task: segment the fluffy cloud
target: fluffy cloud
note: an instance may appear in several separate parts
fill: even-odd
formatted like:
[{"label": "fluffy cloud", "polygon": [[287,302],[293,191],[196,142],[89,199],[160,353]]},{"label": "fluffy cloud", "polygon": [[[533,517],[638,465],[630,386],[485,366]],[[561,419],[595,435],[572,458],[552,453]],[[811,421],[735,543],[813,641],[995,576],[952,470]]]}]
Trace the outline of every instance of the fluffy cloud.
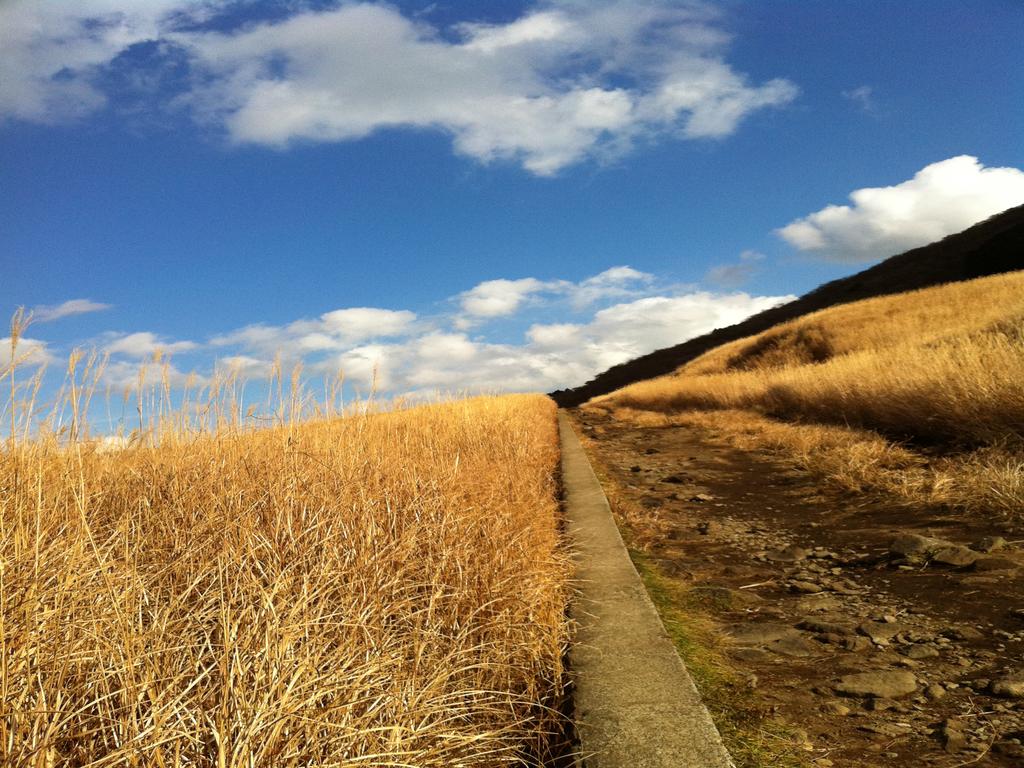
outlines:
[{"label": "fluffy cloud", "polygon": [[[428,391],[436,389],[466,391],[548,390],[580,384],[609,367],[654,350],[680,342],[722,326],[728,325],[795,297],[752,297],[743,293],[725,295],[701,292],[672,296],[650,296],[598,310],[586,324],[535,324],[528,329],[524,344],[496,344],[470,339],[461,334],[421,338],[406,344],[377,350],[380,363],[387,366],[391,386],[401,391]],[[446,348],[439,350],[435,346],[442,339]]]},{"label": "fluffy cloud", "polygon": [[80,117],[103,106],[108,98],[94,83],[96,71],[107,66],[131,45],[158,37],[170,17],[199,10],[203,4],[186,0],[141,0],[133,2],[114,0],[5,0],[0,7],[0,116],[48,123]]},{"label": "fluffy cloud", "polygon": [[634,269],[628,266],[617,266],[604,271],[575,285],[569,284],[567,288],[572,304],[577,310],[599,301],[612,298],[619,299],[638,295],[646,287],[654,282],[654,276]]},{"label": "fluffy cloud", "polygon": [[187,341],[170,342],[161,340],[158,336],[151,332],[138,332],[115,337],[105,345],[104,350],[112,356],[121,355],[134,358],[144,358],[151,357],[157,353],[168,355],[195,350],[198,346],[195,342]]},{"label": "fluffy cloud", "polygon": [[[331,351],[297,344],[309,335],[308,320],[274,328],[262,326],[256,335],[249,329],[222,337],[222,343],[239,347],[238,354],[221,360],[224,365],[237,367],[243,375],[265,376],[275,352],[266,346],[266,339],[272,336],[292,352],[294,362],[304,360],[310,372],[328,375],[343,371],[345,379],[365,392],[372,387],[384,393],[424,393],[436,390],[463,391],[546,390],[579,384],[612,365],[735,322],[793,297],[756,297],[743,293],[692,292],[666,295],[646,295],[592,311],[585,323],[536,323],[528,327],[520,343],[498,343],[470,336],[462,326],[464,313],[406,325],[404,334],[391,341],[352,344]],[[482,313],[522,312],[533,306],[546,311],[555,303],[571,300],[582,287],[604,290],[603,298],[614,296],[624,283],[654,286],[654,277],[626,267],[618,267],[582,281],[494,280],[458,296],[463,313],[465,296],[472,295],[484,302],[476,309]],[[533,297],[533,304],[523,304],[523,294]]]},{"label": "fluffy cloud", "polygon": [[461,330],[468,330],[482,320],[514,315],[532,300],[537,301],[543,296],[565,297],[574,310],[581,310],[597,302],[612,299],[620,299],[641,295],[655,283],[654,276],[626,266],[616,266],[578,282],[563,280],[542,281],[535,278],[525,278],[516,280],[498,279],[482,282],[459,295],[461,314],[455,320],[456,327]]},{"label": "fluffy cloud", "polygon": [[376,308],[351,308],[328,312],[321,316],[321,322],[325,331],[332,336],[342,338],[350,342],[377,337],[395,336],[406,332],[416,319],[416,315],[409,311],[398,311]]},{"label": "fluffy cloud", "polygon": [[141,383],[144,388],[158,385],[165,381],[170,387],[196,389],[207,385],[210,381],[206,376],[192,371],[183,371],[170,362],[165,360],[158,364],[146,360],[134,359],[111,359],[102,370],[102,383],[116,391],[132,392],[137,390]]},{"label": "fluffy cloud", "polygon": [[[215,337],[204,343],[167,340],[149,331],[100,337],[110,357],[103,382],[117,390],[135,391],[143,369],[145,385],[156,385],[165,379],[173,387],[201,387],[210,383],[210,376],[240,378],[257,382],[268,379],[277,364],[287,370],[300,364],[310,381],[342,373],[348,384],[366,396],[372,388],[383,395],[428,394],[437,391],[461,392],[544,391],[580,384],[612,365],[735,322],[793,297],[752,296],[747,294],[684,290],[665,286],[652,275],[620,265],[579,281],[526,279],[488,281],[450,299],[448,313],[422,318],[410,311],[362,307],[340,309],[277,326],[258,323]],[[469,310],[485,319],[515,312],[521,336],[504,337],[502,343],[462,327]],[[201,372],[193,375],[165,361],[155,366],[151,359],[158,350],[166,354],[194,352]],[[27,362],[40,363],[52,359],[44,341],[23,339],[21,348]],[[577,318],[578,322],[538,322],[559,315]],[[0,340],[0,365],[9,353],[9,341]]]},{"label": "fluffy cloud", "polygon": [[193,103],[200,113],[226,126],[231,137],[238,142],[283,146],[296,139],[335,141],[357,139],[385,127],[437,128],[452,134],[455,151],[481,161],[514,160],[538,175],[549,175],[588,156],[620,151],[638,136],[667,132],[690,138],[718,138],[732,133],[744,117],[761,108],[785,104],[795,96],[796,88],[782,79],[752,86],[721,59],[722,36],[713,29],[708,15],[674,3],[622,1],[593,3],[551,2],[505,25],[460,24],[455,40],[384,5],[357,3],[238,31],[177,37],[211,78],[208,90],[194,94]]},{"label": "fluffy cloud", "polygon": [[226,334],[215,336],[210,342],[217,347],[239,346],[258,351],[264,355],[283,354],[292,358],[309,352],[347,350],[358,343],[372,339],[397,336],[408,332],[416,321],[416,314],[409,311],[362,307],[335,310],[325,313],[315,320],[298,320],[286,326],[251,325]]},{"label": "fluffy cloud", "polygon": [[547,283],[531,277],[517,280],[499,279],[486,281],[461,294],[460,305],[463,313],[472,318],[489,318],[507,316],[515,313],[530,295],[546,290],[558,289],[558,283]]},{"label": "fluffy cloud", "polygon": [[777,231],[780,236],[800,250],[812,252],[827,260],[846,262],[874,261],[937,240],[1011,207],[1024,203],[1024,172],[1015,168],[988,168],[972,156],[958,156],[926,166],[911,179],[895,186],[859,189],[850,194],[852,205],[832,205],[793,222]]},{"label": "fluffy cloud", "polygon": [[131,3],[108,0],[14,0],[0,6],[0,117],[53,121],[84,115],[106,103],[97,75],[130,47],[145,41],[160,41],[163,56],[184,56],[192,66],[191,91],[176,94],[172,103],[187,106],[199,122],[221,127],[234,142],[281,147],[298,140],[353,141],[382,129],[400,127],[443,131],[451,136],[455,152],[482,162],[510,160],[541,176],[589,158],[620,154],[638,139],[667,134],[690,139],[728,137],[750,113],[791,102],[797,88],[783,79],[754,85],[723,60],[727,38],[709,5],[661,0],[544,0],[506,24],[460,24],[446,30],[406,16],[389,3],[349,2],[324,10],[299,9],[283,19],[241,26],[205,25],[218,12],[215,3],[183,0],[149,0]]},{"label": "fluffy cloud", "polygon": [[[20,337],[14,357],[18,366],[32,367],[52,363],[54,358],[45,341],[26,337]],[[4,373],[10,365],[12,360],[11,337],[0,338],[0,373]]]},{"label": "fluffy cloud", "polygon": [[272,370],[272,362],[244,355],[231,355],[216,360],[216,366],[218,373],[228,376],[233,375],[243,378],[268,378]]},{"label": "fluffy cloud", "polygon": [[72,299],[57,305],[41,306],[35,307],[32,312],[33,322],[51,322],[66,317],[110,309],[111,305],[92,301],[87,299]]}]

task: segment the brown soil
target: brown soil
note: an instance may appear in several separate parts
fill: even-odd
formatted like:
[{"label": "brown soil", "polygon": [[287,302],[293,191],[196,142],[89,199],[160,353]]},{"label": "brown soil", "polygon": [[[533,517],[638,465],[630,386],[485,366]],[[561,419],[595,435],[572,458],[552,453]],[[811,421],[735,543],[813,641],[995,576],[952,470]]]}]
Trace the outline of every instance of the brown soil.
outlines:
[{"label": "brown soil", "polygon": [[[628,539],[647,552],[663,573],[686,582],[724,632],[723,645],[731,666],[751,681],[750,697],[807,738],[808,763],[820,766],[1024,766],[1024,698],[992,693],[993,685],[1024,665],[1024,528],[1019,521],[973,518],[947,509],[911,508],[881,499],[834,494],[819,487],[805,474],[769,456],[737,451],[708,435],[681,428],[642,428],[581,411],[576,416],[591,458],[608,483]],[[935,537],[983,550],[985,537],[1001,537],[1008,542],[969,567],[951,567],[928,562],[911,563],[890,553],[890,543],[904,532]],[[875,671],[887,673],[891,682],[907,671],[915,676],[916,690],[901,696],[859,698],[840,695],[833,686],[845,675]]]}]

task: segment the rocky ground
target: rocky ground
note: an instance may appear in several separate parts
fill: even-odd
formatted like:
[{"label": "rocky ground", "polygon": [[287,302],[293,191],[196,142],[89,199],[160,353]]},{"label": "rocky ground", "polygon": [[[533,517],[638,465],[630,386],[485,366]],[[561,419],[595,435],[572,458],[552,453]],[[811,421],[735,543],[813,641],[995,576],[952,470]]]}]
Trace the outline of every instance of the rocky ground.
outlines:
[{"label": "rocky ground", "polygon": [[679,428],[640,428],[581,411],[575,414],[593,461],[612,485],[631,538],[648,552],[662,572],[686,582],[725,632],[724,646],[731,662],[749,682],[749,693],[805,739],[810,764],[822,766],[1024,766],[1024,526],[1019,519],[975,519],[944,509],[909,508],[882,500],[829,493],[804,474],[773,457],[736,451],[706,435]]}]

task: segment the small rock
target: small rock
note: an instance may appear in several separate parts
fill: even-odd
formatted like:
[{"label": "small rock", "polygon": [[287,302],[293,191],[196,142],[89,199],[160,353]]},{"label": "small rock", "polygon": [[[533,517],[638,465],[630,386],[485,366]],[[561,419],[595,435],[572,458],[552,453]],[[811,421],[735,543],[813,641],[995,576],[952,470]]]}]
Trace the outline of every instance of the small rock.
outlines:
[{"label": "small rock", "polygon": [[795,626],[813,632],[826,634],[845,635],[852,634],[852,629],[841,624],[812,618],[805,618]]},{"label": "small rock", "polygon": [[817,583],[799,580],[792,580],[789,584],[791,591],[807,594],[816,594],[823,591],[822,587]]},{"label": "small rock", "polygon": [[720,533],[722,529],[721,524],[715,521],[703,521],[697,525],[697,530],[700,535],[714,535]]},{"label": "small rock", "polygon": [[906,646],[898,652],[910,659],[919,660],[929,658],[934,658],[939,656],[939,652],[936,648],[926,645],[915,644],[915,645]]},{"label": "small rock", "polygon": [[928,698],[932,700],[939,700],[946,696],[946,689],[941,685],[934,683],[926,687],[925,693]]},{"label": "small rock", "polygon": [[940,735],[946,752],[952,754],[959,752],[966,746],[966,738],[960,724],[953,720],[947,719],[941,728]]},{"label": "small rock", "polygon": [[846,638],[843,644],[844,649],[851,652],[860,653],[871,649],[872,645],[871,641],[867,638],[862,636],[852,636]]},{"label": "small rock", "polygon": [[985,536],[977,543],[974,548],[981,552],[987,553],[1001,550],[1005,547],[1007,543],[1006,539],[1001,536]]},{"label": "small rock", "polygon": [[882,698],[896,698],[913,693],[917,687],[917,679],[913,673],[905,671],[877,671],[858,673],[844,676],[833,686],[836,691],[847,696]]},{"label": "small rock", "polygon": [[882,723],[870,723],[859,726],[861,730],[888,738],[898,737],[906,734],[913,730],[909,724],[903,723]]},{"label": "small rock", "polygon": [[889,549],[891,554],[911,559],[917,558],[922,559],[926,557],[937,548],[950,543],[941,540],[910,533],[899,534],[891,543]]},{"label": "small rock", "polygon": [[642,471],[642,467],[638,465],[634,465],[630,467],[630,472],[634,473],[638,473]]},{"label": "small rock", "polygon": [[687,479],[679,475],[674,474],[666,477],[661,480],[665,483],[676,484],[684,484]]},{"label": "small rock", "polygon": [[812,613],[832,612],[840,610],[845,606],[838,599],[831,595],[824,593],[818,593],[818,594],[806,596],[799,599],[794,606],[794,610],[798,612],[807,614]]},{"label": "small rock", "polygon": [[843,646],[846,640],[846,636],[833,633],[819,633],[814,636],[814,639],[820,642],[839,646]]},{"label": "small rock", "polygon": [[985,635],[975,628],[968,626],[962,627],[955,627],[942,631],[943,635],[954,640],[963,641],[979,641],[984,639]]},{"label": "small rock", "polygon": [[941,548],[932,554],[930,562],[957,567],[964,567],[972,565],[979,557],[978,553],[962,545],[949,545],[951,546]]},{"label": "small rock", "polygon": [[712,501],[715,497],[709,494],[703,493],[699,493],[689,498],[689,502],[702,503]]},{"label": "small rock", "polygon": [[787,636],[765,646],[768,650],[781,655],[802,658],[814,655],[820,649],[817,645],[811,641],[801,636]]},{"label": "small rock", "polygon": [[838,716],[845,717],[851,713],[852,709],[841,702],[834,700],[832,700],[825,703],[822,708],[824,712]]},{"label": "small rock", "polygon": [[797,545],[790,545],[781,549],[768,551],[766,554],[766,559],[776,562],[799,562],[805,560],[808,555],[807,550]]},{"label": "small rock", "polygon": [[763,646],[787,637],[801,637],[801,633],[788,626],[766,622],[737,625],[730,629],[729,633],[737,645],[756,646]]},{"label": "small rock", "polygon": [[906,533],[898,535],[890,545],[890,553],[904,558],[911,561],[926,561],[959,567],[970,565],[979,557],[978,553],[964,546],[940,539],[928,537],[910,533]]},{"label": "small rock", "polygon": [[902,628],[899,624],[893,623],[884,623],[872,621],[868,621],[858,626],[857,632],[869,638],[873,642],[879,645],[886,645],[895,635],[899,634]]},{"label": "small rock", "polygon": [[1024,670],[1019,670],[1012,673],[991,683],[992,694],[1009,698],[1024,698]]},{"label": "small rock", "polygon": [[850,587],[849,585],[842,583],[837,583],[832,586],[832,590],[838,594],[850,596],[851,595],[857,595],[861,594],[863,590],[855,587]]}]

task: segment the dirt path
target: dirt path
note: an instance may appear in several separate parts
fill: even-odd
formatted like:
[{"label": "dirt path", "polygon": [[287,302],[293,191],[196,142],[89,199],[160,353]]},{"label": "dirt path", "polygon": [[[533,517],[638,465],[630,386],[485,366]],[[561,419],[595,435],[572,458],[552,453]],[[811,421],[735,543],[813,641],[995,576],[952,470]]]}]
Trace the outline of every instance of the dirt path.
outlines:
[{"label": "dirt path", "polygon": [[568,531],[577,555],[580,594],[573,607],[573,617],[579,626],[570,659],[575,686],[576,721],[586,768],[730,768],[731,762],[708,712],[665,631],[622,542],[604,494],[567,418],[561,413],[559,421],[562,449],[562,468]]},{"label": "dirt path", "polygon": [[[900,508],[875,500],[825,493],[805,476],[766,456],[738,452],[684,429],[638,428],[593,415],[574,414],[580,421],[588,452],[614,492],[616,511],[631,540],[649,554],[662,572],[689,585],[702,606],[724,629],[729,660],[750,680],[750,695],[803,736],[809,764],[823,766],[1024,766],[1024,678],[1013,675],[1024,668],[1024,582],[1020,546],[1024,531],[1015,524],[968,519],[945,510]],[[906,534],[924,535],[970,546],[937,557],[963,563],[951,565],[895,555],[889,548],[902,535],[905,549],[921,541]]]}]

